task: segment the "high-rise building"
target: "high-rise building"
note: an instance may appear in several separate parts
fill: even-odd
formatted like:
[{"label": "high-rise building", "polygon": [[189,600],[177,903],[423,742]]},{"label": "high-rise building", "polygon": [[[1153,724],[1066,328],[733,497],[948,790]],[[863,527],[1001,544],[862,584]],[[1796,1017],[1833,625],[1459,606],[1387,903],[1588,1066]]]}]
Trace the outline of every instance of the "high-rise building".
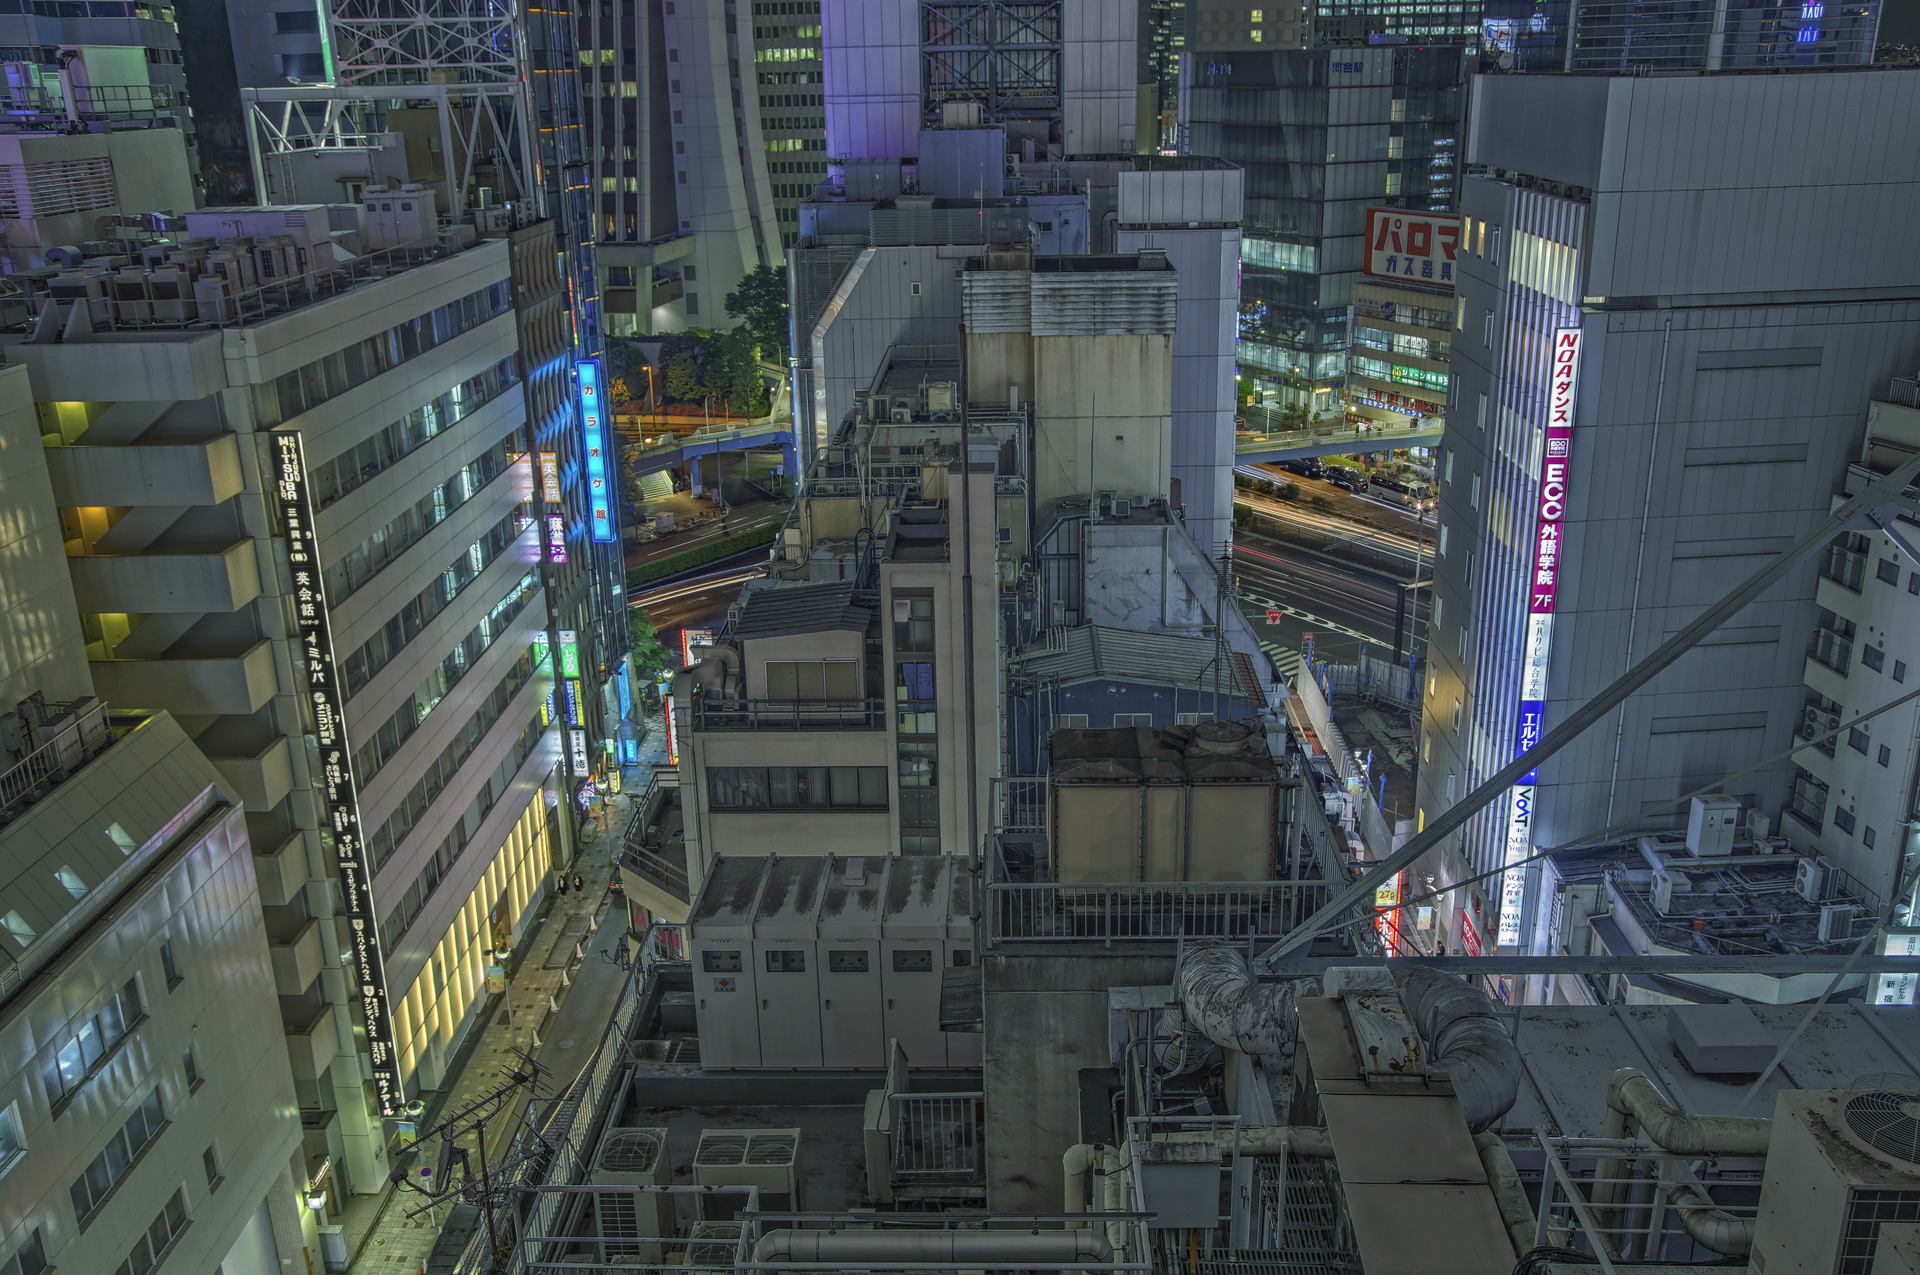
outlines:
[{"label": "high-rise building", "polygon": [[[468,226],[386,248],[359,240],[359,222],[425,212],[403,191],[373,207],[226,209],[189,215],[186,241],[147,249],[157,269],[98,263],[60,277],[63,296],[37,295],[28,333],[0,338],[8,363],[30,371],[94,684],[107,702],[170,712],[244,802],[268,935],[322,935],[322,954],[278,1000],[300,1105],[347,1192],[381,1189],[389,1118],[420,1088],[433,1088],[484,998],[485,952],[513,943],[569,842],[561,805],[573,801],[545,702],[559,663],[570,751],[591,771],[577,676],[612,675],[596,633],[558,633],[543,598],[541,550],[584,556],[593,509],[580,482],[561,501],[530,507],[540,431],[528,408],[576,422],[561,311],[540,312],[558,284],[552,243],[528,232],[476,241]],[[515,296],[527,300],[538,362],[524,360]]]},{"label": "high-rise building", "polygon": [[1724,0],[1704,0],[1675,4],[1639,0],[1573,4],[1564,0],[1485,0],[1481,33],[1489,67],[1517,71],[1595,73],[1865,65],[1874,61],[1881,0],[1856,0],[1852,3],[1737,4]]},{"label": "high-rise building", "polygon": [[[1873,121],[1903,116],[1920,98],[1920,76],[1904,70],[1641,78],[1486,76],[1476,82],[1451,357],[1454,397],[1443,465],[1417,801],[1424,820],[1460,798],[1829,512],[1833,491],[1855,458],[1868,401],[1913,367],[1920,311],[1905,293],[1920,277],[1920,255],[1887,247],[1914,163],[1879,144]],[[1654,810],[1647,828],[1672,827],[1671,799],[1760,764],[1730,792],[1770,816],[1793,801],[1794,763],[1764,761],[1790,743],[1808,705],[1802,643],[1818,626],[1817,563],[1807,561],[1493,807],[1474,815],[1439,875],[1442,884]],[[1459,891],[1437,922],[1450,949],[1522,943],[1552,906],[1518,874]],[[1849,710],[1872,706],[1849,689]]]},{"label": "high-rise building", "polygon": [[816,186],[826,179],[828,167],[820,0],[757,0],[752,4],[754,80],[769,180],[782,247],[790,250],[798,240],[799,203],[811,197]]},{"label": "high-rise building", "polygon": [[1470,54],[1462,44],[1345,46],[1188,55],[1180,109],[1186,154],[1226,159],[1247,172],[1246,210],[1242,221],[1239,349],[1243,395],[1270,394],[1322,413],[1334,411],[1347,366],[1348,314],[1362,269],[1369,205],[1392,205],[1416,212],[1455,208]]},{"label": "high-rise building", "polygon": [[95,692],[56,499],[73,475],[49,472],[27,368],[0,370],[0,628],[7,648],[0,688],[0,938],[0,1180],[0,1269],[20,1275],[48,1270],[145,1271],[168,1259],[184,1269],[267,1270],[317,1256],[317,1218],[302,1199],[311,1189],[337,1207],[337,1186],[327,1186],[326,1150],[303,1135],[288,1045],[306,1050],[305,1023],[282,1028],[275,995],[299,997],[340,947],[329,926],[270,926],[258,896],[276,861],[252,853],[238,786],[168,711],[103,702]]}]

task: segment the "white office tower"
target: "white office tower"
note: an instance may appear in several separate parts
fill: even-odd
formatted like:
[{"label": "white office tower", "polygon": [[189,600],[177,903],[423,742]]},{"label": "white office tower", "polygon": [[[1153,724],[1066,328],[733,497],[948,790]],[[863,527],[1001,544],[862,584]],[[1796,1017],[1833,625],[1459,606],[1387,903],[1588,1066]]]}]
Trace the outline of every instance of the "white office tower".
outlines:
[{"label": "white office tower", "polygon": [[318,1215],[300,1197],[313,1186],[325,1205],[338,1199],[303,1140],[288,1054],[294,1028],[282,1026],[275,995],[298,995],[298,972],[319,964],[323,942],[315,926],[281,937],[264,926],[240,785],[192,741],[186,722],[127,697],[109,704],[95,692],[78,605],[61,549],[63,516],[42,447],[28,371],[0,369],[0,634],[0,1043],[0,1270],[15,1273],[172,1268],[265,1274],[318,1257]]},{"label": "white office tower", "polygon": [[[1452,353],[1455,393],[1442,465],[1433,611],[1417,801],[1425,820],[1466,794],[1823,518],[1859,449],[1869,402],[1912,373],[1920,346],[1920,250],[1900,236],[1920,158],[1880,143],[1876,122],[1920,107],[1920,73],[1864,71],[1640,78],[1489,76],[1475,81]],[[1789,745],[1809,697],[1802,644],[1817,625],[1820,563],[1813,555],[1511,794],[1474,817],[1438,879],[1482,871],[1645,813],[1641,831],[1685,827],[1680,797],[1761,763]],[[1555,910],[1521,874],[1458,891],[1436,922],[1450,951],[1532,944],[1531,921]],[[1770,816],[1789,804],[1794,763],[1774,760],[1724,789]],[[1849,712],[1884,704],[1899,688],[1863,674],[1845,687]]]}]

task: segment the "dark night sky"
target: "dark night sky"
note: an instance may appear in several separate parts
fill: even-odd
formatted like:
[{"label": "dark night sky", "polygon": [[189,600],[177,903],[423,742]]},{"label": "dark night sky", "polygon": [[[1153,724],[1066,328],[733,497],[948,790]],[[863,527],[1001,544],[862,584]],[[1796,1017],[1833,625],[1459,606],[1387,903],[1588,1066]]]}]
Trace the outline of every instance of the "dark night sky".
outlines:
[{"label": "dark night sky", "polygon": [[1878,39],[1884,43],[1911,45],[1920,43],[1920,0],[1884,0]]}]

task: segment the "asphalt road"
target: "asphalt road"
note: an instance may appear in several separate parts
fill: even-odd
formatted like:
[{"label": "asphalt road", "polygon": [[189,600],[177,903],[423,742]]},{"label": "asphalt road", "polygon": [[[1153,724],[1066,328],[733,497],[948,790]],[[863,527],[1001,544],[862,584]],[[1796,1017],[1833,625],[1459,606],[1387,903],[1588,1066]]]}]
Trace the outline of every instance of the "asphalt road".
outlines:
[{"label": "asphalt road", "polygon": [[723,618],[746,580],[758,574],[766,559],[766,549],[758,548],[712,566],[698,575],[659,585],[631,596],[629,605],[643,609],[670,649],[677,649],[679,628],[709,628]]},{"label": "asphalt road", "polygon": [[[1339,663],[1353,662],[1363,641],[1381,658],[1392,652],[1398,588],[1407,581],[1340,560],[1333,556],[1243,533],[1236,538],[1234,568],[1241,603],[1259,638],[1287,651],[1299,651],[1305,632],[1315,634],[1315,656]],[[1419,630],[1411,614],[1407,623],[1409,651],[1423,653],[1412,635]],[[1279,624],[1268,624],[1268,613],[1276,608],[1283,612]],[[1417,601],[1420,620],[1424,620],[1426,607],[1424,590]]]},{"label": "asphalt road", "polygon": [[697,527],[631,545],[626,549],[625,562],[629,568],[639,567],[657,558],[690,550],[707,543],[785,519],[788,506],[783,502],[764,501],[737,507],[725,520],[715,519]]}]

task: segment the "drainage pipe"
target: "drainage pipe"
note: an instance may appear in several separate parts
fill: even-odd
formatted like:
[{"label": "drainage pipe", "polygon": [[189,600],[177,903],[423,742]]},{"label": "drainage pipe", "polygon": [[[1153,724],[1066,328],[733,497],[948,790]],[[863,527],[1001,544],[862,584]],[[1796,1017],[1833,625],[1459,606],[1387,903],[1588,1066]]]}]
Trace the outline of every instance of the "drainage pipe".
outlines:
[{"label": "drainage pipe", "polygon": [[[1768,1152],[1773,1122],[1768,1118],[1705,1115],[1687,1112],[1668,1102],[1644,1073],[1631,1067],[1616,1070],[1609,1079],[1603,1138],[1629,1140],[1640,1134],[1667,1152],[1685,1156],[1728,1155],[1763,1158]],[[1605,1218],[1618,1225],[1626,1195],[1628,1163],[1624,1158],[1605,1158],[1596,1163],[1592,1200]],[[1714,1244],[1695,1236],[1704,1246],[1712,1248]]]},{"label": "drainage pipe", "polygon": [[1537,1227],[1536,1217],[1508,1150],[1500,1137],[1490,1130],[1475,1135],[1474,1142],[1516,1258],[1523,1256],[1533,1248]]},{"label": "drainage pipe", "polygon": [[1677,1211],[1688,1234],[1696,1243],[1714,1252],[1731,1256],[1744,1256],[1751,1253],[1757,1218],[1734,1215],[1716,1205],[1704,1187],[1696,1182],[1686,1181],[1674,1185],[1670,1193],[1670,1204]]}]

